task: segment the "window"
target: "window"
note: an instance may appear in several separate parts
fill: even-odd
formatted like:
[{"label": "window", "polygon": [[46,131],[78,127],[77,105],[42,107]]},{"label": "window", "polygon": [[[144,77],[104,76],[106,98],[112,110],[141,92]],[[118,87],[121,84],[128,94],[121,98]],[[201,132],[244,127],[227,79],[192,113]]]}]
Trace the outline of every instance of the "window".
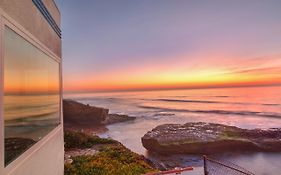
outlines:
[{"label": "window", "polygon": [[60,80],[59,63],[47,55],[9,28],[5,26],[4,33],[4,101],[4,124],[5,146],[5,165],[8,164],[19,156],[53,129],[60,123]]}]

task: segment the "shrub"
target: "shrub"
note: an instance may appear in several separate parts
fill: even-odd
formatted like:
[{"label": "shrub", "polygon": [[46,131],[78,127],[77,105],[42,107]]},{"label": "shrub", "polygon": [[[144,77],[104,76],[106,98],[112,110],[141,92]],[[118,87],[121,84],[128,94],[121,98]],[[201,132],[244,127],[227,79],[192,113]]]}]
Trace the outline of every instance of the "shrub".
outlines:
[{"label": "shrub", "polygon": [[119,143],[117,144],[104,146],[104,147],[98,154],[91,156],[82,156],[74,157],[72,164],[65,164],[65,175],[133,175],[144,174],[144,173],[156,171],[154,168],[149,165],[144,157],[132,152]]},{"label": "shrub", "polygon": [[94,145],[99,144],[108,144],[117,143],[117,141],[111,139],[101,138],[97,136],[94,136],[86,134],[82,132],[69,131],[65,131],[64,136],[65,145],[65,149],[70,149],[77,148],[81,149],[90,148]]}]

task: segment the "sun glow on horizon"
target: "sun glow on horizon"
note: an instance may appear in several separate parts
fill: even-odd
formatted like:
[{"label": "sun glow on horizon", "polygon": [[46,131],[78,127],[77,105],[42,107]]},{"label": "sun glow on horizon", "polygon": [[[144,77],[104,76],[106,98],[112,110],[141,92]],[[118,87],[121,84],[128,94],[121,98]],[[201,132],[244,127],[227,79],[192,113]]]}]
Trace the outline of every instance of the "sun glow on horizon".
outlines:
[{"label": "sun glow on horizon", "polygon": [[281,84],[281,62],[278,55],[267,59],[252,59],[238,63],[228,62],[217,64],[212,63],[212,59],[208,64],[205,59],[205,65],[196,67],[191,64],[181,63],[171,66],[151,65],[151,67],[139,67],[135,69],[124,70],[115,72],[108,72],[102,76],[94,75],[87,77],[75,78],[77,81],[70,83],[69,82],[65,83],[65,91],[103,91],[126,90],[142,90],[165,89],[190,88],[226,87],[272,85]]}]

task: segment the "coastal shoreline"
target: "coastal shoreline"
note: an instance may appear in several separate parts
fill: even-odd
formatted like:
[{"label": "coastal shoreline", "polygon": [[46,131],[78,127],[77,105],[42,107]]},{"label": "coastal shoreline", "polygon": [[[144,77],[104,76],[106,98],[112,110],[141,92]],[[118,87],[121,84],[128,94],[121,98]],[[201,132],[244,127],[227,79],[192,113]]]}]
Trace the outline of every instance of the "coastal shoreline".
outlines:
[{"label": "coastal shoreline", "polygon": [[[97,135],[108,130],[106,126],[116,123],[130,121],[134,120],[136,118],[127,115],[109,114],[109,109],[91,106],[76,102],[72,100],[64,100],[64,114],[66,119],[64,124],[65,154],[64,160],[65,162],[65,175],[70,175],[79,171],[80,171],[81,167],[88,166],[92,166],[92,169],[102,170],[102,172],[106,174],[110,171],[119,174],[123,171],[134,172],[134,168],[138,170],[138,171],[134,173],[140,174],[153,172],[157,172],[160,170],[165,170],[165,168],[155,162],[153,162],[142,155],[133,152],[129,149],[119,142],[110,138],[101,138]],[[81,116],[85,118],[81,120],[90,119],[87,123],[80,122]],[[100,166],[96,161],[105,161],[103,165]],[[127,159],[131,161],[124,164],[122,161]],[[85,168],[84,172],[89,172],[93,171]],[[124,158],[121,159],[115,155],[119,155]],[[114,160],[113,166],[110,160]],[[116,156],[111,157],[112,153]],[[111,166],[110,170],[107,169]]]},{"label": "coastal shoreline", "polygon": [[[122,143],[127,147],[128,147],[135,152],[145,155],[145,157],[154,162],[156,162],[161,165],[167,169],[172,169],[176,167],[192,166],[199,167],[199,168],[203,166],[202,158],[202,154],[177,154],[163,155],[156,153],[152,153],[151,151],[147,151],[146,153],[139,152],[135,150],[124,142],[122,140]],[[128,120],[124,120],[126,121],[119,121],[112,124],[113,123],[106,124],[105,122],[101,122],[98,124],[86,123],[88,124],[76,124],[70,125],[66,124],[66,129],[78,130],[81,131],[86,132],[93,135],[102,135],[103,133],[107,133],[111,130],[112,132],[112,128],[114,131],[124,127],[128,125],[129,126],[126,122],[130,121]],[[247,155],[251,157],[255,155],[251,155],[246,152],[232,152],[234,153],[218,154],[216,153],[212,154],[208,154],[210,155],[222,160],[223,159],[228,160],[229,156],[234,157],[236,157],[236,159],[241,156],[246,156],[248,159]],[[139,122],[144,122],[145,118],[141,118],[136,121]],[[121,141],[122,139],[118,140],[118,137],[112,137],[116,140],[117,140]],[[121,129],[120,132],[127,132],[123,129]],[[133,125],[135,125],[134,118],[133,121]],[[167,117],[168,116],[164,116],[163,118]],[[114,134],[119,133],[118,131]],[[141,141],[141,136],[139,138]],[[88,106],[90,105],[86,105],[84,106]],[[258,154],[260,153],[255,153]]]}]

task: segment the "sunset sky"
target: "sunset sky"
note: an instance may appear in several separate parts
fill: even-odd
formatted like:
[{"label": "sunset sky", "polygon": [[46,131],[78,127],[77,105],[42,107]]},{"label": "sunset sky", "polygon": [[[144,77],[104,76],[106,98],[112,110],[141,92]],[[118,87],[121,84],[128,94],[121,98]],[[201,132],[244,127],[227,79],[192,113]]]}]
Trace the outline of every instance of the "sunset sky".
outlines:
[{"label": "sunset sky", "polygon": [[63,57],[64,87],[65,91],[94,91],[117,90],[167,89],[178,88],[198,88],[281,84],[281,1],[277,0],[260,1],[256,0],[234,0],[230,1],[220,0],[207,1],[203,0],[178,0],[174,1],[168,0],[130,0],[110,1],[84,0],[80,1],[74,0],[58,0],[58,4],[61,10],[62,18]]}]

